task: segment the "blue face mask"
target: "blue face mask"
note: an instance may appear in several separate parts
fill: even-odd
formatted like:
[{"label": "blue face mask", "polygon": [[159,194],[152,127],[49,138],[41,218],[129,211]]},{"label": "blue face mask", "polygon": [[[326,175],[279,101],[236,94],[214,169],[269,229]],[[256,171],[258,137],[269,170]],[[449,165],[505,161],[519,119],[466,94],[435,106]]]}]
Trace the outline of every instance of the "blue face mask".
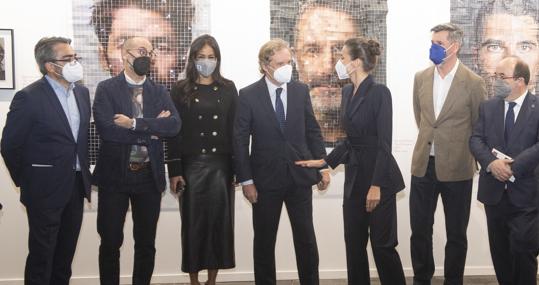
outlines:
[{"label": "blue face mask", "polygon": [[[432,62],[436,65],[438,65],[442,63],[446,58],[446,54],[447,50],[442,46],[434,43],[432,43],[430,50],[430,55],[429,57]],[[450,48],[452,46],[451,44]]]}]

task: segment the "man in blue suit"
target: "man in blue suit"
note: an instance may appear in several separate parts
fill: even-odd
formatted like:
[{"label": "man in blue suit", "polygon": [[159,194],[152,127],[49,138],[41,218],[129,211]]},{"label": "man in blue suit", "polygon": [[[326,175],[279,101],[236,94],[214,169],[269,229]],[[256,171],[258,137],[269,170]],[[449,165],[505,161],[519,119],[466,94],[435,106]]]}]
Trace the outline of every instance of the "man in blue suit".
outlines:
[{"label": "man in blue suit", "polygon": [[539,100],[529,92],[527,87],[530,79],[530,69],[524,61],[515,57],[508,57],[499,62],[496,68],[494,89],[495,97],[481,104],[479,116],[470,139],[470,150],[481,165],[479,184],[478,198],[485,206],[491,255],[498,281],[501,285],[518,284],[536,284],[537,272],[537,258],[539,251],[538,204],[537,183],[533,173],[539,162]]},{"label": "man in blue suit", "polygon": [[90,103],[88,89],[81,85],[74,83],[82,79],[82,68],[75,52],[70,45],[71,39],[57,37],[41,38],[34,48],[35,58],[40,70],[44,77],[16,93],[11,103],[1,142],[1,153],[15,185],[21,187],[21,202],[26,206],[29,228],[29,253],[26,261],[25,276],[25,285],[35,284],[68,285],[71,275],[71,266],[82,221],[84,196],[89,200],[91,183],[88,158],[88,129],[90,117]]},{"label": "man in blue suit", "polygon": [[[318,253],[312,217],[312,185],[319,183],[319,188],[325,189],[329,182],[329,172],[323,172],[323,180],[316,169],[304,168],[293,163],[299,160],[322,159],[326,154],[320,128],[315,118],[307,85],[294,81],[290,81],[292,71],[290,50],[287,43],[277,38],[263,45],[259,53],[260,70],[264,75],[260,80],[240,90],[234,130],[234,146],[237,181],[241,182],[245,197],[253,204],[254,252],[255,281],[257,285],[276,283],[275,260],[274,252],[279,220],[283,203],[286,205],[292,227],[299,276],[301,284],[318,284]],[[251,153],[249,155],[249,143],[252,137]]]},{"label": "man in blue suit", "polygon": [[134,227],[135,252],[132,284],[141,285],[150,284],[154,266],[155,252],[155,239],[157,223],[159,217],[161,196],[166,186],[162,138],[176,135],[180,131],[181,121],[165,86],[155,83],[147,76],[154,53],[151,43],[145,38],[135,37],[126,40],[122,47],[122,55],[124,70],[117,76],[99,83],[97,87],[93,108],[96,127],[102,141],[94,174],[99,189],[97,226],[101,241],[99,252],[99,264],[101,284],[119,284],[119,250],[123,242],[123,227],[130,202]]}]

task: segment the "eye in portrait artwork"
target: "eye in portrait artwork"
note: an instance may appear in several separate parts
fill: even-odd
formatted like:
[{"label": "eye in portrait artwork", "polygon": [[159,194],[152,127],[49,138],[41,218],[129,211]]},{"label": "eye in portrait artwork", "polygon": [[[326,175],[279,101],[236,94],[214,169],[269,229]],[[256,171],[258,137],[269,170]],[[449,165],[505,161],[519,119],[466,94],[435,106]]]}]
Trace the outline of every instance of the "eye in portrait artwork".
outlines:
[{"label": "eye in portrait artwork", "polygon": [[497,65],[501,60],[509,56],[517,56],[526,62],[530,68],[530,76],[529,89],[532,93],[536,93],[539,76],[539,0],[520,0],[516,1],[498,0],[461,1],[451,0],[451,20],[462,27],[464,31],[464,45],[461,51],[461,60],[470,67],[485,80],[489,97],[493,96],[494,73]]}]

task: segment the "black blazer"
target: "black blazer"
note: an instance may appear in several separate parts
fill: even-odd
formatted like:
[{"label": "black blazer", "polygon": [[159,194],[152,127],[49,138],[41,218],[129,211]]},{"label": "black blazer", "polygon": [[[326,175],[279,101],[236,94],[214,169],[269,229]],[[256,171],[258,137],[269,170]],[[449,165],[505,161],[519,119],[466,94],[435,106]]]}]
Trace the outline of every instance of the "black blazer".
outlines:
[{"label": "black blazer", "polygon": [[539,107],[537,97],[528,92],[523,102],[510,138],[506,145],[504,138],[504,123],[505,119],[504,100],[496,96],[480,104],[479,117],[474,127],[472,135],[469,141],[470,150],[481,166],[479,182],[478,200],[487,205],[496,205],[500,200],[505,190],[505,183],[496,180],[492,174],[486,172],[487,166],[497,158],[490,152],[495,148],[513,158],[514,162],[510,165],[516,179],[514,183],[508,182],[507,192],[513,204],[520,207],[536,206],[538,196],[534,171],[539,163]]},{"label": "black blazer", "polygon": [[[281,132],[270,98],[267,85],[264,78],[240,90],[234,126],[234,147],[237,181],[241,182],[252,179],[258,188],[267,189],[285,187],[290,182],[286,179],[290,174],[297,186],[311,186],[317,183],[321,177],[317,169],[304,168],[293,163],[298,160],[319,159],[325,157],[325,149],[320,128],[315,118],[307,85],[296,81],[287,84],[287,121],[285,130]],[[251,152],[249,155],[249,140],[252,136]]]},{"label": "black blazer", "polygon": [[88,158],[88,131],[90,116],[90,102],[88,89],[81,85],[76,84],[73,91],[78,105],[80,116],[80,123],[77,141],[73,138],[67,117],[53,89],[44,77],[25,88],[17,92],[12,100],[1,140],[1,153],[15,185],[21,187],[21,201],[24,205],[50,208],[55,207],[61,207],[67,204],[71,197],[75,178],[73,165],[78,154],[86,197],[89,201],[91,183]]},{"label": "black blazer", "polygon": [[[127,84],[125,76],[123,72],[117,76],[106,80],[99,83],[96,89],[93,110],[96,127],[101,139],[100,149],[94,173],[95,183],[99,186],[117,187],[124,183],[128,169],[130,151],[132,145],[147,145],[153,175],[158,191],[164,191],[166,186],[163,145],[163,137],[172,137],[179,132],[181,125],[181,120],[165,86],[153,83],[148,77],[143,85],[143,118],[136,118],[136,130],[127,129],[115,125],[113,118],[115,114],[123,114],[132,118],[131,92]],[[156,118],[162,110],[168,110],[172,114],[167,118]]]},{"label": "black blazer", "polygon": [[325,160],[333,169],[343,162],[345,166],[345,174],[344,197],[349,198],[353,195],[366,195],[370,185],[381,186],[382,198],[387,197],[405,188],[404,180],[398,165],[391,152],[392,146],[392,102],[390,90],[384,85],[375,83],[372,76],[368,76],[360,85],[355,96],[353,96],[354,85],[350,84],[343,87],[341,103],[342,117],[342,123],[347,136],[345,140],[339,142]]}]

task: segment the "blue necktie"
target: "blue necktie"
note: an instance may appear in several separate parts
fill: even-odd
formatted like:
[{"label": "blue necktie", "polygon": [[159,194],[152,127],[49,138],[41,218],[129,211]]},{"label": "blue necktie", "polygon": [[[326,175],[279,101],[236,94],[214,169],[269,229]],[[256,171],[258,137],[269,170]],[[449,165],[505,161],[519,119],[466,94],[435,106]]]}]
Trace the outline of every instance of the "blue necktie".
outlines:
[{"label": "blue necktie", "polygon": [[275,108],[276,116],[280,126],[281,130],[284,131],[286,122],[285,114],[284,110],[284,106],[280,96],[283,90],[283,88],[277,88],[276,91],[276,97]]},{"label": "blue necktie", "polygon": [[506,114],[505,119],[505,127],[504,138],[506,143],[506,145],[508,141],[512,131],[515,124],[515,119],[514,108],[516,104],[515,102],[509,102],[509,107]]}]

